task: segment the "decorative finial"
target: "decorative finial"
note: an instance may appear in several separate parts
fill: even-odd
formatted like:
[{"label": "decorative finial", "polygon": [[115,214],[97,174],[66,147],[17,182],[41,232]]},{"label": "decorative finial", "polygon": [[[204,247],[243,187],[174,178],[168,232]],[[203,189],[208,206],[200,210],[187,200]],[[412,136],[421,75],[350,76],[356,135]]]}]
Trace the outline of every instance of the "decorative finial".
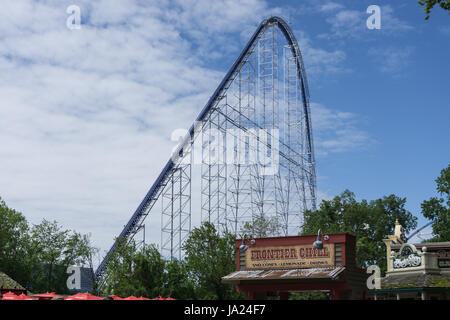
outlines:
[{"label": "decorative finial", "polygon": [[397,218],[395,224],[394,235],[399,239],[401,239],[402,233],[402,229],[403,229],[401,224],[399,222]]}]

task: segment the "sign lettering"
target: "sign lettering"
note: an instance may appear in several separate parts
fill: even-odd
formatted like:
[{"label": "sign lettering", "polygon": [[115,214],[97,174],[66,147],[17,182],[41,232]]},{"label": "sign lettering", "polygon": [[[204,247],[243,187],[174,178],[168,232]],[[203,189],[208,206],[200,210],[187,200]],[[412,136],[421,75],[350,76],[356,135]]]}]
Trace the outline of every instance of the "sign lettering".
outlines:
[{"label": "sign lettering", "polygon": [[316,249],[311,245],[302,245],[282,247],[253,247],[245,252],[246,269],[278,269],[301,268],[321,267],[334,266],[334,245],[330,244],[325,244],[322,250]]}]

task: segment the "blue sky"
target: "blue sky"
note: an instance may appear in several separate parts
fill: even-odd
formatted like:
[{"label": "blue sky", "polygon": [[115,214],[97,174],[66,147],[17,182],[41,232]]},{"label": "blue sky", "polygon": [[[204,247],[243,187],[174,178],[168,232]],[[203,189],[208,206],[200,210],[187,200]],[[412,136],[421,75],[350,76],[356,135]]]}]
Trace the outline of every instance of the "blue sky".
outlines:
[{"label": "blue sky", "polygon": [[[407,198],[407,209],[419,217],[419,226],[426,222],[420,215],[420,202],[435,195],[435,180],[441,170],[449,164],[450,154],[449,142],[450,96],[449,84],[450,16],[439,8],[434,8],[429,21],[416,1],[265,1],[259,0],[195,1],[73,0],[9,1],[3,3],[0,12],[0,160],[0,196],[11,206],[22,212],[34,224],[45,218],[59,221],[64,227],[91,234],[95,244],[105,251],[132,214],[169,157],[173,145],[169,135],[175,129],[189,127],[263,18],[276,14],[289,21],[301,47],[309,82],[316,152],[319,196],[326,200],[348,189],[354,192],[358,199],[374,199],[391,194]],[[81,6],[82,30],[68,30],[66,8],[73,4]],[[373,4],[381,6],[381,30],[366,29],[367,7]],[[153,223],[149,233],[158,242],[159,223]]]},{"label": "blue sky", "polygon": [[[382,11],[382,30],[350,30],[342,36],[336,35],[321,41],[317,40],[316,45],[331,50],[343,50],[347,56],[341,67],[350,69],[348,73],[338,73],[320,79],[320,84],[314,86],[314,80],[310,84],[313,100],[342,111],[354,113],[362,117],[360,126],[371,138],[363,148],[318,158],[319,187],[333,195],[346,188],[355,192],[359,198],[372,199],[392,193],[408,199],[407,208],[420,218],[419,225],[425,223],[420,214],[420,204],[424,199],[435,195],[435,179],[443,168],[449,164],[450,152],[449,144],[450,132],[448,122],[450,118],[450,93],[448,86],[450,63],[447,57],[450,47],[449,35],[450,21],[448,14],[438,8],[433,11],[430,20],[425,21],[422,11],[414,3],[379,1]],[[327,25],[317,18],[317,23],[305,23],[306,32],[314,39],[320,38],[320,34],[327,31]],[[345,5],[348,10],[362,11],[375,2],[359,1],[356,6],[346,2],[335,2]],[[391,16],[386,23],[383,13],[387,8]]]}]

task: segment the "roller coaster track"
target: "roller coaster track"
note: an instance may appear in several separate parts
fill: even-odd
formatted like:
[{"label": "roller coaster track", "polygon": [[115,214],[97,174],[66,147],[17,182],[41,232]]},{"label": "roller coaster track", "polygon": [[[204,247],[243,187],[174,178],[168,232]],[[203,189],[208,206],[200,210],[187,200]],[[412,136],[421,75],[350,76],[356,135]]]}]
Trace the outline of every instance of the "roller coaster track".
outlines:
[{"label": "roller coaster track", "polygon": [[421,227],[417,229],[411,233],[407,236],[406,241],[407,242],[411,239],[416,235],[420,233],[423,230],[431,225],[432,225],[433,222],[430,222]]},{"label": "roller coaster track", "polygon": [[145,219],[158,199],[160,198],[165,188],[170,182],[176,170],[179,160],[185,156],[186,151],[192,143],[198,129],[198,124],[206,120],[212,109],[222,98],[225,94],[233,81],[237,73],[252,53],[259,40],[266,30],[271,27],[279,29],[287,42],[287,48],[291,50],[292,61],[295,61],[295,66],[297,81],[299,88],[299,102],[301,100],[303,111],[305,138],[305,162],[309,165],[304,169],[308,179],[309,195],[312,202],[312,209],[315,209],[315,190],[316,184],[314,150],[311,124],[310,117],[309,92],[305,70],[299,46],[291,29],[287,23],[280,17],[273,16],[262,21],[236,60],[202,110],[189,130],[183,141],[168,161],[140,204],[139,205],[96,270],[95,276],[98,281],[103,276],[110,258],[114,253],[120,241],[132,238],[143,225]]}]

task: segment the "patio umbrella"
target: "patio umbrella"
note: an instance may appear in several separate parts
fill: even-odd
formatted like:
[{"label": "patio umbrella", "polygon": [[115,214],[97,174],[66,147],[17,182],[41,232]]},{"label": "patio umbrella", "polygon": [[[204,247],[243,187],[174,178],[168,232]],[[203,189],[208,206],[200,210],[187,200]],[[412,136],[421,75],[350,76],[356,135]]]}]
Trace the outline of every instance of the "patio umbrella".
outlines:
[{"label": "patio umbrella", "polygon": [[23,300],[20,296],[15,294],[11,292],[8,292],[4,294],[3,293],[2,300]]},{"label": "patio umbrella", "polygon": [[19,298],[22,300],[34,300],[33,298],[26,295],[22,293],[22,294],[19,295]]},{"label": "patio umbrella", "polygon": [[116,295],[110,295],[109,297],[113,298],[113,300],[125,300],[125,299],[120,297]]},{"label": "patio umbrella", "polygon": [[104,298],[98,297],[87,292],[85,293],[78,293],[74,295],[70,296],[64,299],[67,300],[104,300],[102,299]]},{"label": "patio umbrella", "polygon": [[140,299],[134,296],[129,296],[129,297],[122,299],[125,300],[140,300]]},{"label": "patio umbrella", "polygon": [[50,300],[54,298],[63,298],[63,296],[59,295],[58,295],[54,292],[49,292],[51,293],[46,292],[48,293],[36,294],[31,297],[36,298],[38,298],[38,300]]}]

